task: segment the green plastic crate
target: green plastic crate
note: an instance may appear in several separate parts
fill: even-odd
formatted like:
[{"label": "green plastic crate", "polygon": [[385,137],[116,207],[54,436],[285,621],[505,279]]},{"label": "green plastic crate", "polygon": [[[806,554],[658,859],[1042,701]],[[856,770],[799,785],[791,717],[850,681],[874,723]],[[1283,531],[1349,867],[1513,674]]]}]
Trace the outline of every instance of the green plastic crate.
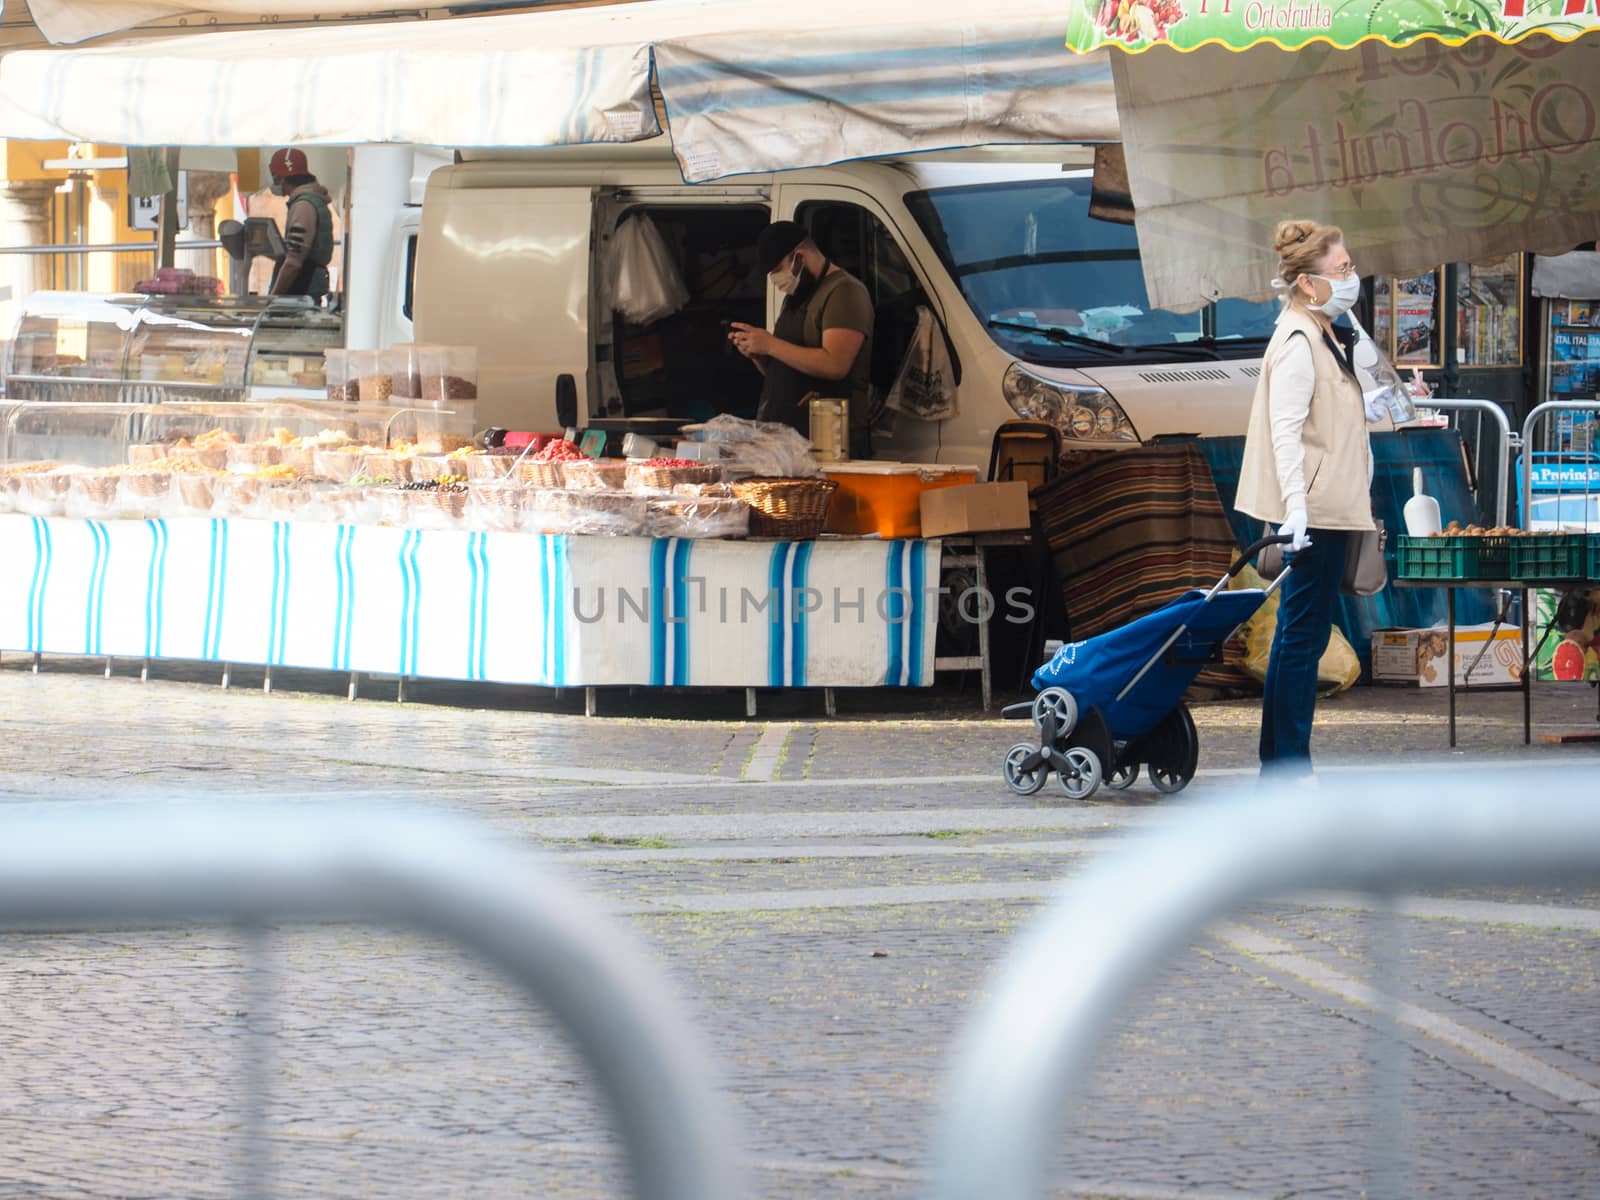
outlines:
[{"label": "green plastic crate", "polygon": [[1590,539],[1581,534],[1534,534],[1512,538],[1510,577],[1517,580],[1560,580],[1581,578],[1586,572]]},{"label": "green plastic crate", "polygon": [[1399,535],[1396,540],[1396,576],[1405,579],[1445,579],[1449,580],[1506,578],[1510,567],[1512,537],[1506,536],[1457,535],[1426,537]]},{"label": "green plastic crate", "polygon": [[1585,575],[1587,581],[1600,584],[1600,533],[1592,533],[1587,536],[1587,561]]}]

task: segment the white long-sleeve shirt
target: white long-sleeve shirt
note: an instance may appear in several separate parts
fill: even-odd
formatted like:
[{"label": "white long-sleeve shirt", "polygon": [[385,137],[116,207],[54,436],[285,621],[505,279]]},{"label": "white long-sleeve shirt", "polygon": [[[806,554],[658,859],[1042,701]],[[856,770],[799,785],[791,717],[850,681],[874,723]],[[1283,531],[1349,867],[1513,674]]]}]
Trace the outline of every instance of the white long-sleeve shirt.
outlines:
[{"label": "white long-sleeve shirt", "polygon": [[[1315,371],[1311,347],[1305,336],[1291,336],[1269,372],[1271,435],[1278,478],[1286,509],[1305,508],[1306,489],[1302,435],[1315,387]],[[1368,424],[1378,424],[1388,416],[1387,397],[1389,389],[1376,384],[1369,371],[1378,361],[1378,350],[1359,323],[1353,359],[1357,376],[1362,385]],[[1369,481],[1374,468],[1369,444]]]}]

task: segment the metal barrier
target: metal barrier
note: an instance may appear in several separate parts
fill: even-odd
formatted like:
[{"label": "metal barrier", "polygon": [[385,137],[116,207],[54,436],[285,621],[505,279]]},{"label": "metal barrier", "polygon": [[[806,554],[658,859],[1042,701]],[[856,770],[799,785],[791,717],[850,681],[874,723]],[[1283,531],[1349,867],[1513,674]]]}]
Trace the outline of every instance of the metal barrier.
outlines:
[{"label": "metal barrier", "polygon": [[[1423,403],[1423,407],[1456,412],[1474,412],[1491,416],[1498,427],[1500,434],[1497,444],[1495,501],[1498,527],[1504,527],[1507,522],[1508,501],[1510,485],[1510,459],[1513,446],[1513,436],[1509,420],[1501,404],[1486,400],[1463,398],[1431,398]],[[1480,490],[1483,482],[1481,420],[1476,455],[1478,460],[1477,479]]]},{"label": "metal barrier", "polygon": [[233,808],[132,805],[29,816],[15,808],[0,819],[0,925],[57,928],[114,922],[120,927],[190,920],[235,922],[246,932],[253,1023],[247,1039],[243,1196],[267,1196],[272,1178],[264,1120],[267,1083],[266,1040],[255,1019],[270,996],[270,974],[261,956],[268,920],[333,919],[397,923],[452,939],[493,963],[551,1011],[595,1073],[631,1159],[638,1195],[649,1200],[738,1200],[746,1194],[729,1159],[731,1129],[708,1077],[700,1039],[670,998],[672,989],[621,928],[599,915],[590,899],[562,879],[556,867],[483,839],[459,821],[375,806],[337,811],[241,804]]},{"label": "metal barrier", "polygon": [[[1559,411],[1595,413],[1600,418],[1600,400],[1587,401],[1549,401],[1539,405],[1530,412],[1523,425],[1521,448],[1519,461],[1521,511],[1519,515],[1519,525],[1527,529],[1531,516],[1532,494],[1532,467],[1535,450],[1533,434],[1539,422],[1546,414]],[[1590,456],[1585,455],[1586,462]]]},{"label": "metal barrier", "polygon": [[[1175,815],[1168,826],[1100,859],[1021,935],[996,978],[991,996],[960,1043],[945,1111],[931,1141],[938,1156],[931,1200],[1031,1200],[1044,1194],[1047,1153],[1064,1145],[1058,1128],[1067,1104],[1083,1095],[1097,1044],[1139,985],[1212,920],[1250,901],[1301,888],[1355,889],[1389,895],[1401,885],[1547,879],[1553,874],[1600,869],[1600,805],[1595,805],[1592,768],[1524,768],[1464,771],[1429,777],[1429,787],[1379,777],[1322,779],[1320,789],[1264,788],[1245,798],[1201,805]],[[1370,1180],[1367,1196],[1405,1196],[1405,1185],[1391,1177]],[[1399,1055],[1383,1055],[1387,1070],[1399,1072]],[[1379,1094],[1398,1093],[1380,1079]],[[1379,980],[1392,997],[1393,981]],[[1394,1026],[1393,1003],[1385,1024]]]}]

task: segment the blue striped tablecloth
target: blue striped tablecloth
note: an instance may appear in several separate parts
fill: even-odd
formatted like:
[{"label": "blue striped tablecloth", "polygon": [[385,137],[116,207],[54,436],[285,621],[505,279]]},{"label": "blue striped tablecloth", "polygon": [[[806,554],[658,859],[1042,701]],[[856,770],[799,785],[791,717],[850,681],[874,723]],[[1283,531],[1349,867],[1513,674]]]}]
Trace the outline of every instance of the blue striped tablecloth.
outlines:
[{"label": "blue striped tablecloth", "polygon": [[761,542],[483,533],[225,519],[93,521],[0,514],[0,649],[62,654],[211,661],[551,686],[925,686],[932,683],[940,548],[937,540]]}]

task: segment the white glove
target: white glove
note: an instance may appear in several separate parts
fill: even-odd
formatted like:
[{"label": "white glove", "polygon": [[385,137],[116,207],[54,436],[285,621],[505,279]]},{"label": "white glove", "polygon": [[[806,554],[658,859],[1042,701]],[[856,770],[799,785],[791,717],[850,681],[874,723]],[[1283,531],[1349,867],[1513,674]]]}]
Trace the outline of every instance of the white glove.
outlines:
[{"label": "white glove", "polygon": [[1292,536],[1294,540],[1288,546],[1288,551],[1297,552],[1305,549],[1313,544],[1308,532],[1307,515],[1303,506],[1289,509],[1284,523],[1278,531],[1280,536]]}]

